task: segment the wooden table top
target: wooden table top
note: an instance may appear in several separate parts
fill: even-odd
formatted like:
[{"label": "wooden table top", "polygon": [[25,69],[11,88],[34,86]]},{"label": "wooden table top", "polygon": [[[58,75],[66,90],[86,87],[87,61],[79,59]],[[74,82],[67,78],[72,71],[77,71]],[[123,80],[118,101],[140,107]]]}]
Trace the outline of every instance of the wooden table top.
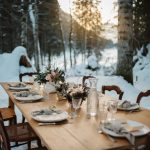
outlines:
[{"label": "wooden table top", "polygon": [[[26,119],[37,134],[41,139],[46,147],[50,150],[97,150],[110,149],[115,147],[126,146],[130,145],[128,141],[126,139],[122,138],[116,138],[118,142],[113,142],[109,140],[107,136],[103,134],[99,134],[97,130],[99,122],[99,118],[97,117],[93,117],[89,119],[87,118],[86,113],[86,102],[83,102],[83,103],[79,112],[79,117],[73,120],[72,119],[68,119],[68,123],[59,125],[51,125],[39,126],[37,121],[36,123],[36,121],[32,119],[31,114],[32,111],[37,110],[44,108],[48,108],[53,100],[56,100],[56,105],[57,107],[69,112],[70,111],[70,107],[69,103],[65,100],[59,101],[57,101],[57,95],[55,94],[50,94],[50,96],[49,100],[44,100],[32,103],[23,103],[18,101],[14,99],[13,92],[9,90],[8,84],[6,83],[1,83],[1,84],[8,94],[10,98],[13,102],[20,110]],[[118,111],[116,115],[116,118],[122,118],[124,119],[137,121],[142,123],[150,127],[150,110],[143,109],[142,111],[138,112],[129,113],[122,111]],[[139,142],[143,142],[144,138],[146,137],[141,137],[136,139]],[[107,96],[103,98],[107,98]]]}]

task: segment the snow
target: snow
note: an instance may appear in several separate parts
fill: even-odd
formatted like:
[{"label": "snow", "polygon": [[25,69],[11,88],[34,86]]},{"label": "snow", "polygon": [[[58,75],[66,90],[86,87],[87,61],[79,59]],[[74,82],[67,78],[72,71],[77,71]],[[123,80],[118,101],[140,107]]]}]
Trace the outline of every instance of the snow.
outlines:
[{"label": "snow", "polygon": [[27,54],[26,48],[23,47],[23,46],[19,46],[15,48],[12,52],[13,53],[5,53],[0,55],[0,82],[8,82],[19,81],[19,73],[30,72],[36,71],[35,70],[35,68],[33,66],[28,68],[23,67],[25,66],[20,66],[19,63],[21,56],[26,56],[27,59],[30,64],[31,64],[31,62],[28,57]]},{"label": "snow", "polygon": [[[101,62],[97,63],[97,59],[93,54],[88,60],[88,65],[93,66],[93,67],[100,66],[99,70],[94,71],[87,69],[87,64],[79,64],[73,68],[69,69],[66,74],[66,79],[68,82],[81,83],[83,74],[84,75],[92,75],[96,76],[98,80],[97,85],[97,90],[101,90],[102,85],[117,85],[124,91],[123,100],[128,100],[132,102],[136,102],[137,97],[140,91],[144,91],[150,89],[150,43],[148,46],[147,44],[148,53],[146,56],[142,56],[142,54],[143,48],[137,50],[137,53],[135,57],[134,55],[134,60],[138,60],[137,61],[133,69],[134,81],[134,85],[132,85],[125,80],[120,76],[112,76],[114,75],[109,76],[103,75],[108,71],[111,75],[115,69],[117,61],[117,51],[115,51],[115,48],[105,49],[102,54],[102,57]],[[19,81],[18,76],[20,71],[25,72],[30,70],[35,68],[33,67],[28,70],[27,68],[23,67],[19,68],[19,60],[21,56],[21,55],[25,55],[31,63],[27,55],[26,49],[24,47],[18,46],[20,47],[15,48],[12,53],[5,53],[0,55],[0,65],[1,63],[0,70],[0,82],[7,81]],[[3,88],[1,87],[0,86],[1,102],[1,107],[6,106],[8,106],[8,97]],[[148,96],[147,98],[143,98],[141,102],[141,106],[145,108],[150,109],[150,104]],[[17,108],[15,108],[17,114],[18,122],[22,121],[21,120],[21,114]],[[12,148],[15,150],[22,150],[27,148],[23,146],[24,147]],[[111,94],[111,96],[116,97],[116,93],[112,92],[106,93],[107,94]],[[106,62],[108,63],[103,63],[108,59],[109,57],[109,61]]]},{"label": "snow", "polygon": [[90,56],[89,56],[87,60],[88,62],[88,66],[93,69],[95,69],[99,67],[98,62],[98,61],[95,54],[94,54]]}]

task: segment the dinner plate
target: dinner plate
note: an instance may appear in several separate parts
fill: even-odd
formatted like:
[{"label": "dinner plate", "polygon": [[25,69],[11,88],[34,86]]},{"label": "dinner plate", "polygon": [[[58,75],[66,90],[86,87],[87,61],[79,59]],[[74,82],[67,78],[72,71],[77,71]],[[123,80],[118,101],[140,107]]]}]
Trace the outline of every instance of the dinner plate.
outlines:
[{"label": "dinner plate", "polygon": [[117,109],[120,110],[124,110],[128,111],[138,109],[141,107],[136,103],[132,106],[127,108],[124,108],[119,105],[118,105]]},{"label": "dinner plate", "polygon": [[[27,84],[22,83],[18,83],[16,84],[9,84],[9,89],[14,90],[29,90],[31,88],[25,85]],[[21,87],[21,85],[22,85],[22,86]]]},{"label": "dinner plate", "polygon": [[31,88],[26,86],[27,87],[11,87],[10,85],[9,89],[12,90],[29,90]]},{"label": "dinner plate", "polygon": [[[139,126],[143,126],[143,127],[136,131],[132,132],[131,132],[133,136],[140,137],[138,136],[142,136],[148,134],[150,132],[150,128],[143,124],[139,122],[128,120],[127,123],[129,126],[138,127]],[[102,125],[102,131],[105,133],[115,137],[124,137],[124,135],[123,134],[119,134],[114,131],[111,130],[104,127],[106,126]]]},{"label": "dinner plate", "polygon": [[27,102],[31,102],[39,100],[43,98],[43,96],[41,95],[30,95],[26,97],[21,97],[14,95],[15,99],[20,101]]},{"label": "dinner plate", "polygon": [[[53,113],[47,114],[40,114],[39,112],[43,111],[41,110],[37,110],[39,111],[35,111],[31,112],[31,115],[33,119],[39,122],[57,122],[65,120],[68,118],[68,113],[66,111],[58,110],[59,112],[58,114],[56,110],[56,112],[54,111]],[[48,110],[47,108],[46,110]]]}]

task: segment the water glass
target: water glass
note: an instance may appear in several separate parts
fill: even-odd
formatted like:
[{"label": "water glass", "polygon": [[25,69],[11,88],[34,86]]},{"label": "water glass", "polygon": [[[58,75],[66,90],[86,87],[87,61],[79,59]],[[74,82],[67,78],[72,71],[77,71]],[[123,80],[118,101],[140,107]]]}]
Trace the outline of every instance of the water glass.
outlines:
[{"label": "water glass", "polygon": [[109,101],[108,102],[108,110],[110,117],[107,119],[109,120],[112,121],[110,120],[115,120],[115,115],[117,111],[118,101],[119,100],[111,100]]},{"label": "water glass", "polygon": [[77,116],[77,111],[80,107],[82,99],[83,98],[73,98],[72,96],[72,106],[74,109],[75,110],[72,114],[72,118],[76,118],[78,115]]},{"label": "water glass", "polygon": [[102,101],[100,101],[99,104],[99,111],[100,123],[105,123],[103,122],[107,121],[108,109],[108,104],[106,100]]}]

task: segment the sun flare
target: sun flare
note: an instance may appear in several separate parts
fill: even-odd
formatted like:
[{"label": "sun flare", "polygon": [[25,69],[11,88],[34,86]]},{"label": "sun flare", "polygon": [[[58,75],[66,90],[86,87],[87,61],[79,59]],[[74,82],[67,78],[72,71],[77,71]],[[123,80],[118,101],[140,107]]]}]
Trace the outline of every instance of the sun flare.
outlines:
[{"label": "sun flare", "polygon": [[[99,7],[101,15],[102,23],[106,23],[107,22],[115,24],[117,23],[117,20],[115,16],[117,15],[117,10],[116,12],[115,4],[113,4],[117,2],[117,0],[101,0]],[[72,5],[73,0],[58,0],[59,4],[60,4],[60,8],[64,11],[68,13],[70,13],[70,8],[72,11],[73,3]]]}]

